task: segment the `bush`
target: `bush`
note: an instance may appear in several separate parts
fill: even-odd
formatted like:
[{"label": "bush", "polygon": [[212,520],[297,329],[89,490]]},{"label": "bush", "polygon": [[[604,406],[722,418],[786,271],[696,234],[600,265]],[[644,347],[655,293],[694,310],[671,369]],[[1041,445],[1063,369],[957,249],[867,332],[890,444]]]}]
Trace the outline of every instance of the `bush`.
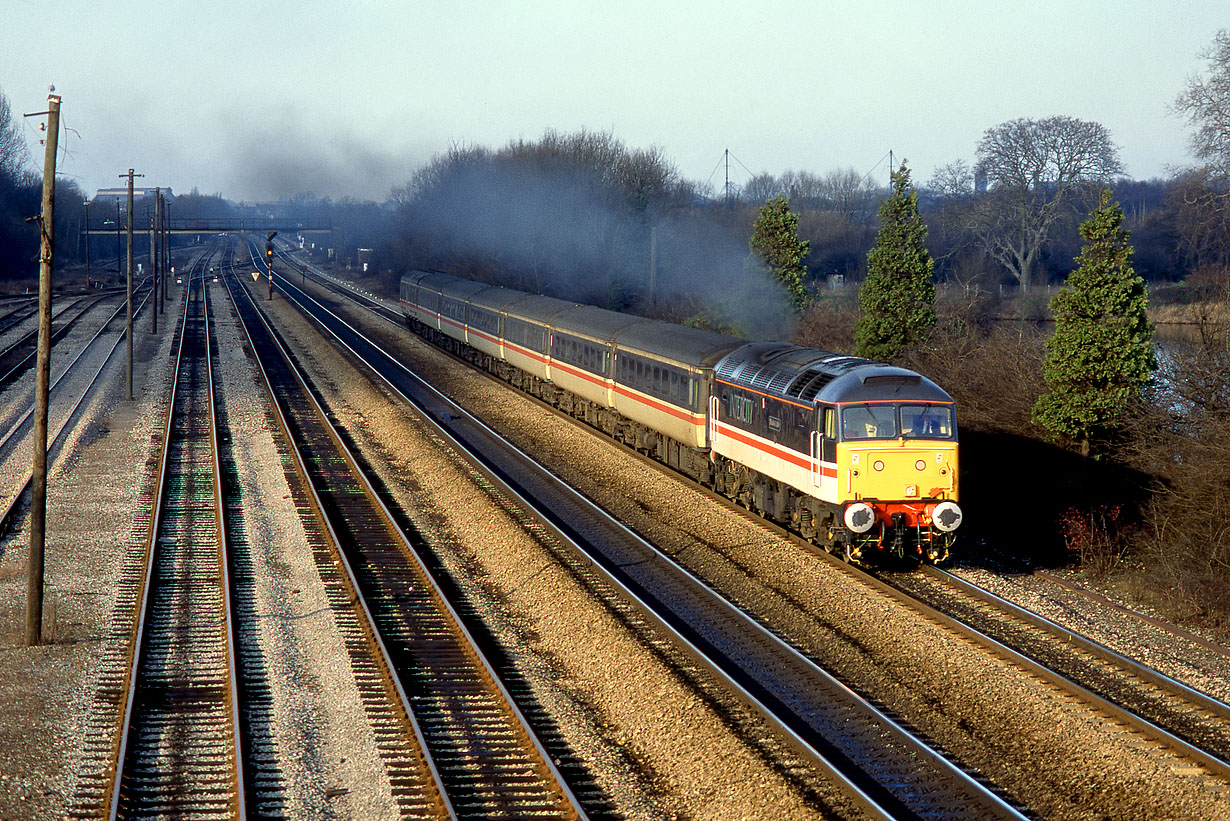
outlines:
[{"label": "bush", "polygon": [[1085,507],[1070,507],[1063,514],[1059,522],[1060,533],[1068,554],[1078,560],[1082,569],[1096,576],[1104,576],[1121,565],[1129,550],[1129,527],[1125,526],[1123,504],[1099,504]]},{"label": "bush", "polygon": [[854,330],[860,314],[856,299],[856,292],[851,290],[830,294],[822,294],[806,307],[790,340],[797,344],[835,352],[851,352],[854,344]]}]

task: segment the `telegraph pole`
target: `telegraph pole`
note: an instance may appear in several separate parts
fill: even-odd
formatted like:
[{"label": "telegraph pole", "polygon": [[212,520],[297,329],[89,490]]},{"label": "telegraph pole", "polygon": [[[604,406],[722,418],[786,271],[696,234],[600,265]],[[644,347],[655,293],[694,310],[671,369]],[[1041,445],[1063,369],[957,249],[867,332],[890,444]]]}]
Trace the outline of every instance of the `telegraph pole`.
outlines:
[{"label": "telegraph pole", "polygon": [[163,256],[166,261],[166,271],[162,277],[162,286],[157,299],[157,305],[162,313],[166,314],[166,278],[173,269],[171,262],[171,215],[169,211],[170,203],[163,202],[162,207],[162,217],[166,224],[166,229],[162,235],[162,239],[165,243],[166,252]]},{"label": "telegraph pole", "polygon": [[121,210],[119,197],[117,197],[115,202],[116,206],[116,218],[115,222],[116,228],[116,243],[117,265],[117,275],[123,271],[122,256],[122,252],[123,246],[121,238]]},{"label": "telegraph pole", "polygon": [[83,204],[84,218],[86,230],[85,239],[85,260],[87,269],[86,272],[86,282],[87,290],[89,290],[91,277],[90,272],[90,240],[88,216],[88,209],[89,201],[87,198]]},{"label": "telegraph pole", "polygon": [[162,211],[163,222],[162,231],[163,253],[163,274],[158,296],[159,312],[165,312],[166,281],[172,269],[169,245],[169,214],[168,209],[169,205],[166,201],[164,195]]},{"label": "telegraph pole", "polygon": [[133,336],[132,332],[133,306],[133,209],[134,177],[143,177],[143,174],[136,174],[131,167],[127,173],[118,175],[121,178],[127,177],[128,181],[127,242],[127,310],[126,329],[127,363],[126,396],[130,402],[133,398]]},{"label": "telegraph pole", "polygon": [[54,193],[59,121],[60,97],[51,93],[48,98],[47,125],[41,215],[38,221],[41,235],[38,341],[37,347],[30,539],[30,552],[27,595],[26,644],[33,647],[41,643],[44,588],[44,566],[46,531],[48,406],[52,295],[51,281],[54,246]]},{"label": "telegraph pole", "polygon": [[[156,296],[158,292],[159,280],[159,271],[161,243],[160,227],[161,219],[161,198],[160,187],[155,187],[155,194],[154,215],[150,237],[151,249],[153,256],[153,289],[150,296]],[[152,303],[151,315],[152,319],[152,333],[157,334],[158,328],[158,313],[156,299]]]}]

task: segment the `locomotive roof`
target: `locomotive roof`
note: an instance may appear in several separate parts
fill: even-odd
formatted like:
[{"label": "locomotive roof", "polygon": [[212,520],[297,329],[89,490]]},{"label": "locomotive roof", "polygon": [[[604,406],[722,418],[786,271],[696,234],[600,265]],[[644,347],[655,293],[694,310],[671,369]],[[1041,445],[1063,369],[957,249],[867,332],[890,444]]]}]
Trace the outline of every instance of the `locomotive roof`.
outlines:
[{"label": "locomotive roof", "polygon": [[814,397],[815,401],[836,403],[883,401],[919,401],[952,403],[952,397],[931,380],[911,370],[880,363],[870,363],[860,366],[822,386]]},{"label": "locomotive roof", "polygon": [[751,343],[730,353],[715,365],[715,376],[725,381],[793,401],[845,402],[902,399],[916,399],[922,401],[952,401],[950,396],[931,381],[912,371],[859,357],[808,348],[782,342]]},{"label": "locomotive roof", "polygon": [[598,340],[608,344],[612,342],[618,333],[635,325],[647,322],[644,318],[607,310],[588,305],[576,305],[553,316],[551,322],[553,329]]},{"label": "locomotive roof", "polygon": [[694,368],[711,368],[720,358],[734,349],[747,344],[744,340],[705,330],[659,321],[649,321],[628,328],[617,335],[616,342],[619,348],[645,354],[654,358],[671,360]]}]

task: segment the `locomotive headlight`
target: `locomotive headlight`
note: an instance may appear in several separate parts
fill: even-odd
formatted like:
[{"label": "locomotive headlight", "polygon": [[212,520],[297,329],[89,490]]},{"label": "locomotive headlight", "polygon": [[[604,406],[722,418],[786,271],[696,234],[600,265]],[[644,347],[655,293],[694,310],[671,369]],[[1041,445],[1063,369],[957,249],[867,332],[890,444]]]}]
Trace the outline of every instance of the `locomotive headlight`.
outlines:
[{"label": "locomotive headlight", "polygon": [[915,466],[917,470],[921,471],[926,468],[926,464],[925,460],[921,460],[916,461]]},{"label": "locomotive headlight", "polygon": [[871,529],[875,522],[875,516],[871,507],[865,503],[857,502],[848,506],[844,512],[843,519],[848,529],[859,534],[865,533]]},{"label": "locomotive headlight", "polygon": [[949,501],[945,501],[936,505],[931,514],[932,522],[937,529],[947,533],[956,530],[963,520],[963,513],[956,503]]},{"label": "locomotive headlight", "polygon": [[884,462],[878,460],[873,463],[873,468],[877,471],[883,471],[884,467]]}]

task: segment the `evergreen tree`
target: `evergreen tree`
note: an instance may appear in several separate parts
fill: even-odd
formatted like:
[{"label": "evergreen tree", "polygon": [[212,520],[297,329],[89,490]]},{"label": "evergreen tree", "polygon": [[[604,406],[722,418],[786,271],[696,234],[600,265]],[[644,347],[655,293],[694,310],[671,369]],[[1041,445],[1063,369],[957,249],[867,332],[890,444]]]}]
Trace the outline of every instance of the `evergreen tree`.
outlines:
[{"label": "evergreen tree", "polygon": [[927,229],[920,216],[916,192],[910,184],[909,172],[904,163],[892,175],[892,192],[879,209],[880,227],[875,246],[868,253],[868,273],[858,293],[861,314],[855,329],[855,354],[875,359],[891,360],[909,348],[919,346],[927,340],[936,322],[934,284],[932,280],[934,263],[925,245]]},{"label": "evergreen tree", "polygon": [[789,209],[789,199],[784,196],[777,196],[762,207],[755,223],[752,236],[749,244],[752,252],[786,288],[795,308],[800,310],[808,300],[803,281],[806,272],[803,262],[810,249],[810,243],[798,237],[798,216]]},{"label": "evergreen tree", "polygon": [[1067,286],[1051,300],[1051,308],[1057,327],[1048,342],[1043,374],[1051,391],[1039,398],[1033,410],[1034,421],[1047,429],[1055,439],[1078,444],[1084,456],[1110,441],[1133,402],[1138,400],[1156,365],[1152,351],[1153,328],[1146,317],[1147,299],[1144,282],[1131,266],[1132,248],[1127,230],[1122,227],[1123,212],[1108,190],[1103,190],[1099,206],[1079,228],[1086,245],[1077,259],[1078,267],[1067,279]]}]

